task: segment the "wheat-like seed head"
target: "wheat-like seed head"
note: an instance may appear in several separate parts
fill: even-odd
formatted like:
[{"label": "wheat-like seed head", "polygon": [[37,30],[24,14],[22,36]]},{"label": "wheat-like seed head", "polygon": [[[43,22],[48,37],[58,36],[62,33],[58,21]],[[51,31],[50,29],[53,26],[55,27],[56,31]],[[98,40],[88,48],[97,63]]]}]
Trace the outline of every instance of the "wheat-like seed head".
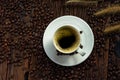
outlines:
[{"label": "wheat-like seed head", "polygon": [[106,28],[105,27],[104,33],[106,34],[118,31],[120,31],[120,24],[118,24],[116,25],[110,26]]},{"label": "wheat-like seed head", "polygon": [[94,14],[94,15],[98,16],[102,16],[110,14],[113,14],[120,13],[120,6],[118,5],[116,6],[108,7],[99,11]]}]

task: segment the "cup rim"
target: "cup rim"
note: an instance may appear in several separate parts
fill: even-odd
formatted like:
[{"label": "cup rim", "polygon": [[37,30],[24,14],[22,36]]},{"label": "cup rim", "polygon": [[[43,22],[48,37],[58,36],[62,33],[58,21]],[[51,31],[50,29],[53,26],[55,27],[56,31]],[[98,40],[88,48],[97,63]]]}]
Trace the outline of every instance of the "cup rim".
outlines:
[{"label": "cup rim", "polygon": [[[79,48],[80,44],[80,35],[79,30],[78,30],[74,27],[70,25],[64,25],[60,27],[54,32],[53,40],[53,44],[57,51],[58,51],[64,54],[69,54],[74,52]],[[59,48],[56,44],[54,38],[56,31],[62,27],[65,27],[63,26],[68,26],[72,28],[76,31],[79,36],[79,43],[76,48],[75,48],[72,50],[68,51],[64,51]]]}]

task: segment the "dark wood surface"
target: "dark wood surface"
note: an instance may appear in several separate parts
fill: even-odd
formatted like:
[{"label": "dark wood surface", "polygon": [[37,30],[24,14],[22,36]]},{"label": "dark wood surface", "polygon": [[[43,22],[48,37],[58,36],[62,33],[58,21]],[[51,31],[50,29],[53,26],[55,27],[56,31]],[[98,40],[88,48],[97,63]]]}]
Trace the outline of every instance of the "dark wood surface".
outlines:
[{"label": "dark wood surface", "polygon": [[[103,8],[117,4],[120,4],[120,0],[104,0],[95,5],[91,6],[81,6],[77,4],[65,5],[66,0],[0,0],[0,80],[24,80],[28,75],[28,80],[120,80],[120,58],[118,58],[115,54],[114,48],[115,46],[115,42],[120,38],[120,34],[119,33],[115,33],[105,36],[102,31],[106,28],[105,27],[114,23],[119,23],[120,19],[120,14],[111,15],[107,16],[99,17],[93,16],[93,13]],[[81,64],[71,67],[65,67],[58,65],[54,63],[48,58],[43,49],[42,40],[44,31],[49,23],[54,19],[58,17],[65,15],[73,15],[79,17],[83,19],[89,24],[93,31],[95,39],[94,49],[93,49],[92,53],[88,59]]]}]

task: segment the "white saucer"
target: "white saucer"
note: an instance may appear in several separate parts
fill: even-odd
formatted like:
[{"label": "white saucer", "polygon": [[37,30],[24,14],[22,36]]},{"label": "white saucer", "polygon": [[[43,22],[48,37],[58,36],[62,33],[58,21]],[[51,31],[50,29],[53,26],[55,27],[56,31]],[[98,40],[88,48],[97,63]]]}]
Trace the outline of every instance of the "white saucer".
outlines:
[{"label": "white saucer", "polygon": [[[43,46],[46,53],[49,58],[54,62],[60,65],[65,66],[73,66],[77,65],[81,63],[87,59],[91,53],[94,45],[94,38],[93,33],[91,29],[87,23],[83,20],[80,18],[73,16],[68,15],[66,16],[62,16],[57,18],[50,23],[46,29],[44,33],[43,40]],[[87,53],[83,56],[81,56],[80,54],[76,54],[69,56],[71,55],[59,55],[58,57],[57,52],[53,44],[53,40],[52,42],[53,36],[55,31],[62,26],[64,26],[65,25],[70,25],[74,27],[80,31],[84,31],[83,32],[81,35],[81,43],[83,46],[83,51],[84,51]]]}]

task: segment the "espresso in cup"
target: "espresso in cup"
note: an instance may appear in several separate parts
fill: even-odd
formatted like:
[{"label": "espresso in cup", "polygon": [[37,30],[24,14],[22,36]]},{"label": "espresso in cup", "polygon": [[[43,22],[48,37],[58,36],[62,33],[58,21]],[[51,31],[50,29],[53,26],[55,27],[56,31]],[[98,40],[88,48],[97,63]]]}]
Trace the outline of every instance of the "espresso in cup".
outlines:
[{"label": "espresso in cup", "polygon": [[60,52],[64,54],[68,54],[72,53],[78,49],[80,44],[80,34],[78,30],[71,26],[67,25],[66,25],[64,26],[63,26],[56,30],[55,34],[54,32],[53,42],[56,49]]}]

